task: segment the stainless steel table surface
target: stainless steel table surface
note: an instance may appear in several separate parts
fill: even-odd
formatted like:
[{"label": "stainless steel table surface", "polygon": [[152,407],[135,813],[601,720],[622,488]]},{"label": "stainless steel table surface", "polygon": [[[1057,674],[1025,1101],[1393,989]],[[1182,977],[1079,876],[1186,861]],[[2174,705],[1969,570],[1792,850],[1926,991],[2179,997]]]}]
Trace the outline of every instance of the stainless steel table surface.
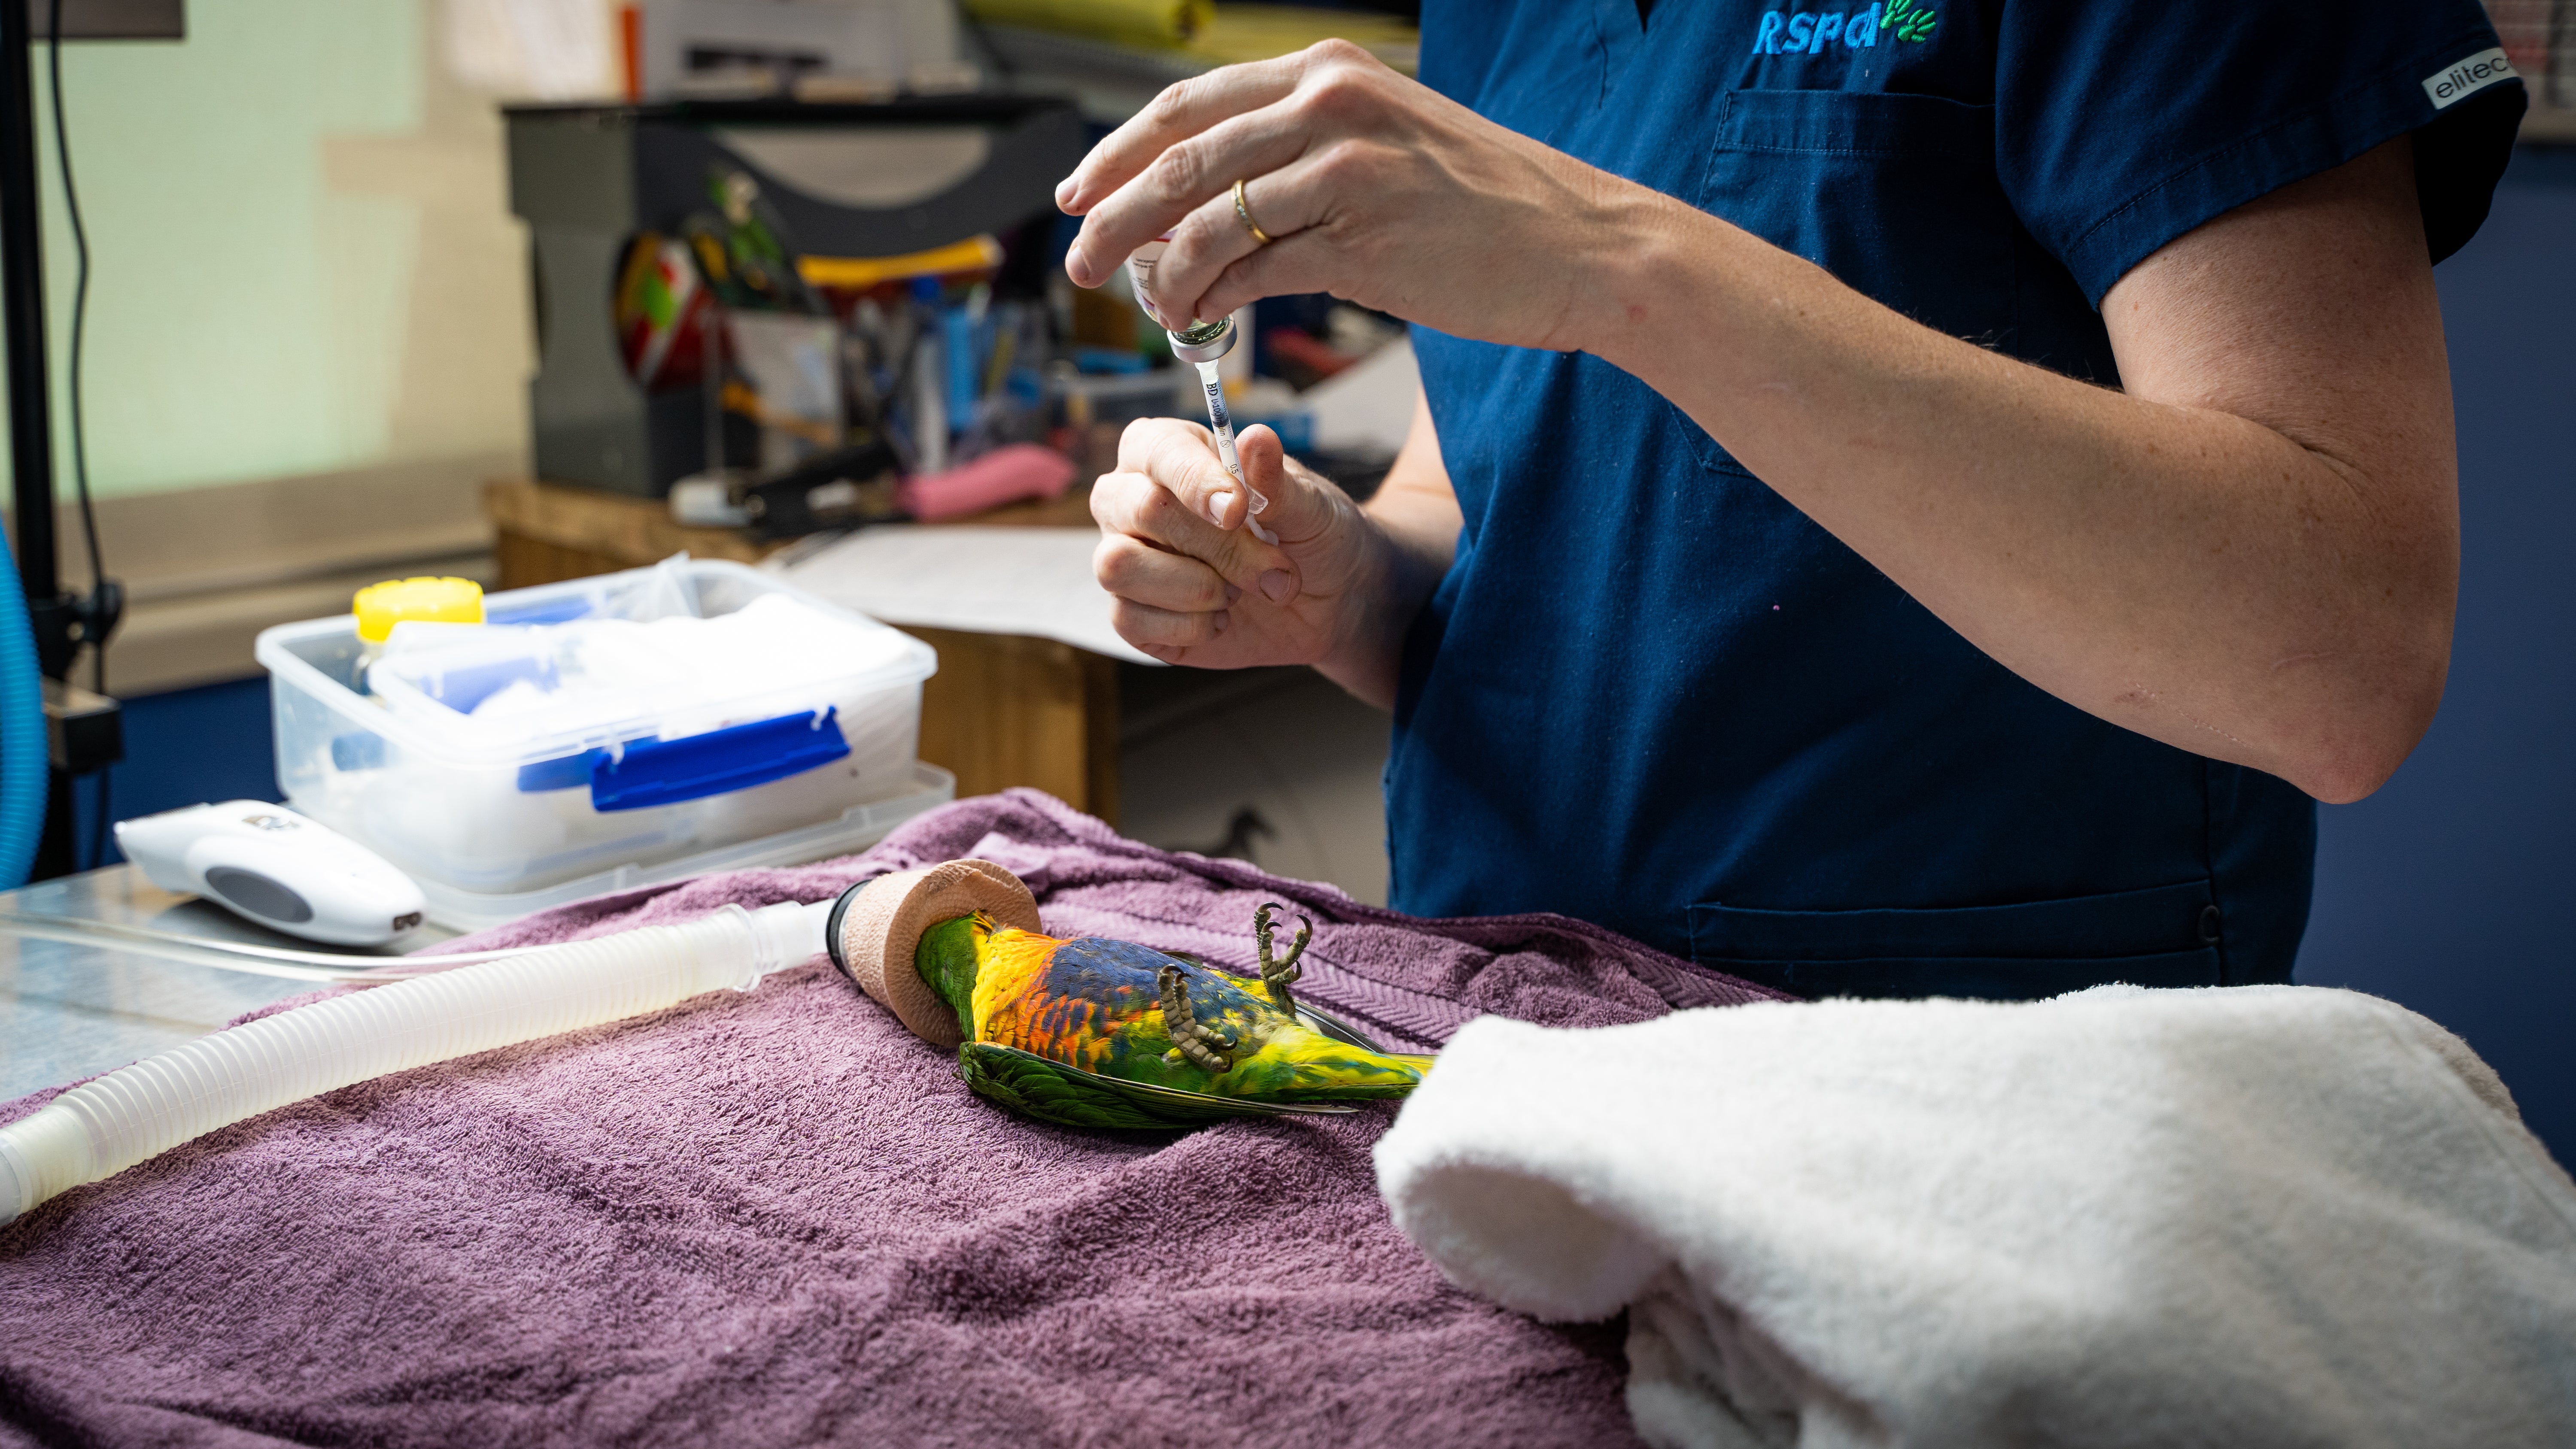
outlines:
[{"label": "stainless steel table surface", "polygon": [[[0,936],[0,1102],[107,1071],[214,1030],[262,1005],[323,988],[318,983],[163,961],[114,950]],[[266,930],[211,904],[159,890],[130,865],[122,864],[0,893],[0,911],[145,925],[192,936],[367,956],[397,955],[453,938],[454,933],[429,925],[414,931],[394,949],[331,948]]]}]

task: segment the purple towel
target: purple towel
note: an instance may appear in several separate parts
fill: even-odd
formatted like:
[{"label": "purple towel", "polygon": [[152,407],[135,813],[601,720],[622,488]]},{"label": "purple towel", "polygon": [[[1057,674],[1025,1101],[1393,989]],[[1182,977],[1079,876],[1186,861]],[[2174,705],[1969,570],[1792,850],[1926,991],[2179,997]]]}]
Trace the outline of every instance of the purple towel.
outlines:
[{"label": "purple towel", "polygon": [[[1616,1444],[1630,1442],[1613,1331],[1537,1325],[1450,1287],[1386,1220],[1368,1152],[1392,1114],[1230,1122],[1179,1137],[1082,1133],[1017,1119],[967,1094],[947,1056],[913,1037],[824,964],[659,1014],[363,1083],[209,1135],[0,1229],[0,1444],[787,1444]],[[1000,860],[1032,884],[1051,931],[1126,936],[1249,970],[1252,907],[1273,898],[1316,920],[1301,991],[1403,1046],[1430,1047],[1477,1013],[1584,1027],[1772,995],[1562,917],[1417,921],[1234,862],[1151,850],[1036,792],[1012,791],[924,815],[865,856],[798,869],[743,872],[571,906],[486,935],[479,944],[565,939],[698,915],[719,904],[822,899],[872,875],[969,854]],[[0,1121],[32,1112],[50,1091],[0,1107]]]}]

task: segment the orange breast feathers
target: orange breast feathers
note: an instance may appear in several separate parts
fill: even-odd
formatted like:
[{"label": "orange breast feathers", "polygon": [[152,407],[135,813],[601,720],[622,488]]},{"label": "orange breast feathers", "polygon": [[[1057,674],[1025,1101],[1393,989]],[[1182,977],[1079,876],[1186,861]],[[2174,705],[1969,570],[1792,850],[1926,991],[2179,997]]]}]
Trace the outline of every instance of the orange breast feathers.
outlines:
[{"label": "orange breast feathers", "polygon": [[1123,1029],[1159,1012],[1159,1002],[1150,972],[1138,972],[1134,981],[1105,979],[1098,971],[1075,971],[1069,980],[1056,953],[1069,942],[1005,927],[980,941],[977,977],[971,1000],[975,1040],[1020,1049],[1051,1060],[1098,1072],[1121,1050],[1115,1039]]}]

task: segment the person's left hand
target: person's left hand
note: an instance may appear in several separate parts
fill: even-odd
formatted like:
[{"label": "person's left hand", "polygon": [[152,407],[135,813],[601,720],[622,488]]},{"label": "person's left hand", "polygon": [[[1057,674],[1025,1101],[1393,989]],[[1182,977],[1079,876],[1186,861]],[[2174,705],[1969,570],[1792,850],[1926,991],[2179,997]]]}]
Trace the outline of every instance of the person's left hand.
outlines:
[{"label": "person's left hand", "polygon": [[[1225,68],[1176,84],[1098,145],[1057,191],[1061,208],[1086,219],[1065,266],[1076,284],[1098,287],[1140,245],[1169,230],[1174,240],[1154,269],[1155,295],[1168,314],[1212,320],[1262,296],[1325,292],[1463,337],[1534,347],[1571,348],[1598,272],[1589,259],[1620,242],[1619,215],[1650,218],[1660,197],[1508,130],[1396,73],[1355,44],[1328,40],[1291,56]],[[1232,186],[1240,178],[1250,218],[1274,241],[1261,246],[1236,214]]]}]

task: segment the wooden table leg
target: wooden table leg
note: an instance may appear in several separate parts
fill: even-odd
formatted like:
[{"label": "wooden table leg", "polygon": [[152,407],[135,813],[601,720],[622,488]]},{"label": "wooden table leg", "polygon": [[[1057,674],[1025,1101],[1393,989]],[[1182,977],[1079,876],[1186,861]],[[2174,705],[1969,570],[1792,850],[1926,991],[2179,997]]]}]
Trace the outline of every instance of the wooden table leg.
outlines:
[{"label": "wooden table leg", "polygon": [[939,652],[939,671],[924,687],[919,757],[954,772],[960,798],[1020,785],[1037,787],[1114,825],[1118,798],[1118,710],[1116,665],[1112,660],[1055,640],[908,626],[903,630],[931,644]]}]

